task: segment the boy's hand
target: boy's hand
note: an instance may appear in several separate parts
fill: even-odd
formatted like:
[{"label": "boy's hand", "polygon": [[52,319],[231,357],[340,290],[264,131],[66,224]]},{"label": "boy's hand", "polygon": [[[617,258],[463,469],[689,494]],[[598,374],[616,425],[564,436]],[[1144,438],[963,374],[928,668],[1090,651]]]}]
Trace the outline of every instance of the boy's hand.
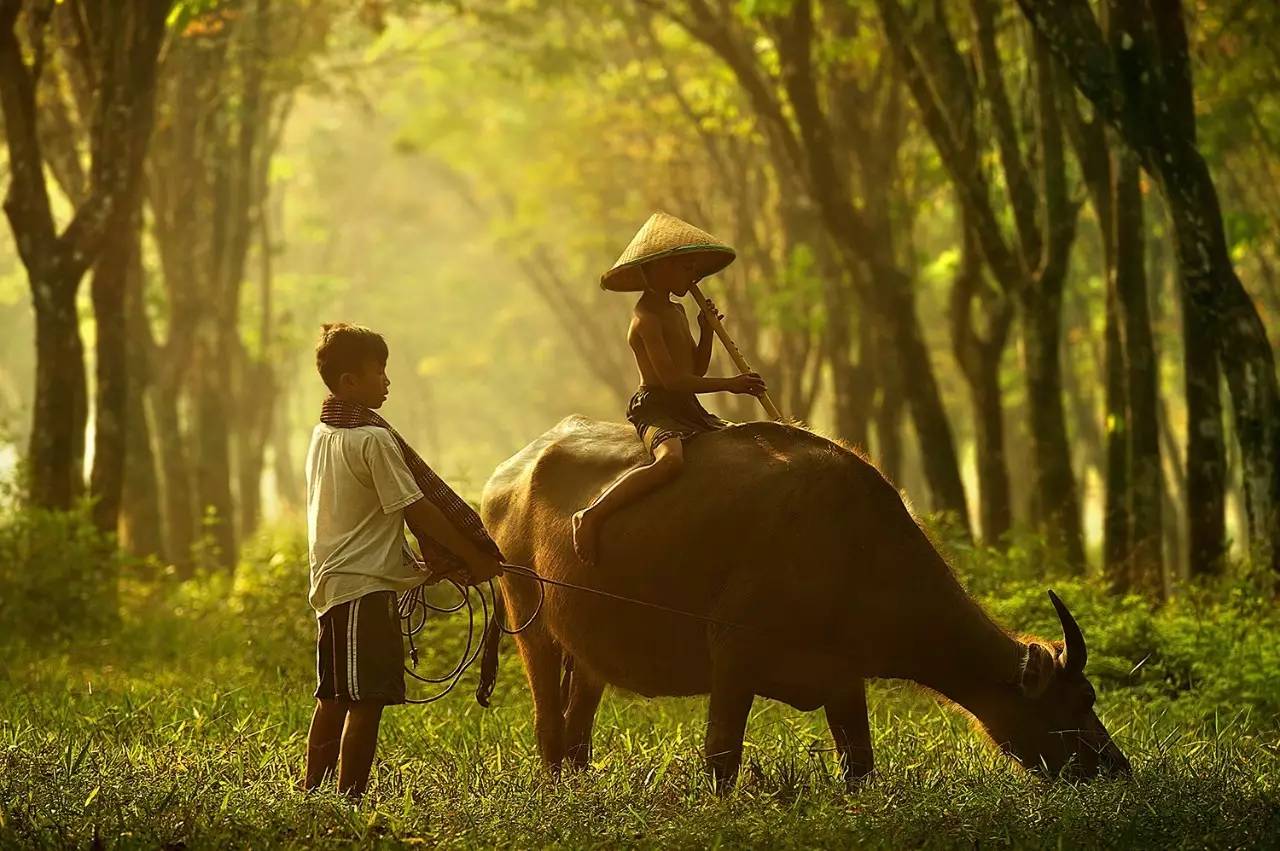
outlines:
[{"label": "boy's hand", "polygon": [[758,374],[754,372],[748,372],[736,376],[730,379],[730,392],[737,394],[759,396],[765,393],[767,389],[764,379]]},{"label": "boy's hand", "polygon": [[468,559],[466,569],[458,576],[459,580],[464,584],[473,586],[486,582],[502,574],[501,562],[496,558],[488,555],[482,555],[472,559]]}]

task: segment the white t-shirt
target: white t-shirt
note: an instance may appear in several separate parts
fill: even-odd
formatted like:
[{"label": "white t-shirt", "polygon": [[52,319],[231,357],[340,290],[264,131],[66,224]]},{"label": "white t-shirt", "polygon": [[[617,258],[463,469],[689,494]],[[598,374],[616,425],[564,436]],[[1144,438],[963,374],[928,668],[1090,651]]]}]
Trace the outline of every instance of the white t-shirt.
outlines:
[{"label": "white t-shirt", "polygon": [[403,509],[423,497],[392,434],[380,427],[335,428],[322,423],[315,426],[306,460],[310,581],[309,599],[318,616],[334,606],[381,589],[402,592],[422,583],[425,577],[407,561]]}]

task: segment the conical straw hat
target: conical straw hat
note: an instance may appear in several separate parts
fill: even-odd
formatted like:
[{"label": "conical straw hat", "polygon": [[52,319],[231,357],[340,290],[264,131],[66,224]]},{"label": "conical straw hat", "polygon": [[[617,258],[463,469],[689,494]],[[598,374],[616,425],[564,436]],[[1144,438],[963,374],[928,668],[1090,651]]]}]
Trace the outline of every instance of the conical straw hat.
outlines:
[{"label": "conical straw hat", "polygon": [[641,291],[647,288],[644,276],[637,271],[640,265],[660,258],[680,254],[693,256],[697,261],[699,279],[718,272],[734,261],[735,251],[706,232],[664,212],[655,212],[640,229],[613,266],[601,278],[601,288],[621,292]]}]

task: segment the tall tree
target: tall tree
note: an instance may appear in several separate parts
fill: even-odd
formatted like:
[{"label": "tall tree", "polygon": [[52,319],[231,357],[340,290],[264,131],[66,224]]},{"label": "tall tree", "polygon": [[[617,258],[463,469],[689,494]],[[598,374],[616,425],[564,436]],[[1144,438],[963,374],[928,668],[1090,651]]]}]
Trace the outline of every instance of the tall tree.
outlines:
[{"label": "tall tree", "polygon": [[[1190,324],[1206,332],[1204,343],[1213,347],[1230,389],[1242,462],[1251,544],[1265,561],[1280,572],[1280,394],[1273,353],[1262,319],[1236,273],[1229,252],[1218,194],[1208,167],[1198,148],[1190,56],[1181,0],[1156,0],[1128,5],[1133,18],[1119,23],[1118,39],[1109,44],[1087,0],[1017,0],[1024,13],[1066,66],[1076,86],[1117,130],[1161,188],[1172,219]],[[1189,484],[1194,461],[1188,458]]]},{"label": "tall tree", "polygon": [[[1014,314],[1012,301],[986,282],[973,228],[962,221],[962,253],[951,291],[950,315],[953,352],[969,386],[973,409],[982,536],[990,544],[996,544],[1011,529],[1013,518],[1004,429],[1004,413],[1000,380],[1001,363],[1007,346]],[[982,322],[975,322],[975,312],[982,316]]]},{"label": "tall tree", "polygon": [[[297,88],[306,78],[306,61],[324,46],[331,11],[323,4],[288,5],[268,0],[234,0],[191,14],[173,48],[162,88],[160,125],[149,163],[149,197],[163,281],[166,334],[152,358],[157,363],[150,395],[165,497],[168,556],[185,565],[199,533],[209,537],[223,566],[234,565],[241,536],[251,533],[261,514],[259,493],[264,457],[261,449],[271,424],[262,420],[278,405],[272,339],[257,339],[252,348],[246,344],[241,323],[247,264],[269,189],[269,167]],[[271,313],[271,275],[260,278],[265,291],[257,331],[270,337],[279,331]],[[241,407],[245,414],[228,419],[225,412]],[[269,242],[260,240],[260,251],[270,252]]]},{"label": "tall tree", "polygon": [[[994,7],[990,0],[974,0],[975,28],[973,42],[980,81],[975,82],[950,30],[941,4],[933,4],[909,16],[899,0],[877,0],[888,41],[902,70],[926,128],[955,187],[964,215],[991,273],[1007,297],[1020,306],[1032,449],[1032,514],[1064,546],[1068,562],[1082,572],[1085,562],[1080,504],[1066,433],[1060,350],[1063,296],[1079,210],[1068,190],[1059,99],[1053,65],[1043,45],[1036,41],[1031,52],[1032,95],[1036,118],[1032,143],[1022,141],[1006,88],[1004,64],[996,45]],[[1004,233],[985,167],[985,148],[980,142],[977,112],[979,83],[989,108],[996,151],[1002,168],[1014,230],[1013,240]],[[1032,170],[1023,147],[1038,151],[1039,175]]]},{"label": "tall tree", "polygon": [[784,10],[763,9],[759,19],[777,50],[780,67],[777,80],[761,65],[753,46],[758,38],[739,17],[739,10],[725,1],[692,0],[678,5],[654,4],[719,55],[738,80],[782,160],[804,175],[843,267],[859,288],[859,301],[891,338],[903,389],[919,441],[920,456],[936,510],[950,512],[968,533],[970,521],[954,440],[919,319],[912,281],[868,218],[869,204],[859,204],[838,150],[830,112],[824,107],[814,60],[819,47],[812,0],[799,0]]},{"label": "tall tree", "polygon": [[1127,150],[1117,150],[1114,173],[1115,247],[1114,285],[1123,322],[1123,346],[1128,426],[1125,430],[1128,465],[1131,550],[1127,555],[1128,586],[1155,596],[1164,593],[1162,546],[1163,530],[1163,489],[1158,417],[1158,369],[1149,316],[1145,256],[1144,209],[1137,162]]},{"label": "tall tree", "polygon": [[1106,287],[1105,310],[1106,460],[1103,526],[1103,571],[1116,591],[1143,590],[1157,597],[1163,590],[1163,490],[1159,436],[1158,369],[1149,313],[1145,260],[1147,231],[1138,165],[1122,142],[1109,140],[1104,120],[1092,112],[1087,118],[1067,99],[1067,125],[1099,225]]},{"label": "tall tree", "polygon": [[[108,237],[133,220],[133,203],[151,120],[155,71],[171,0],[126,0],[104,4],[82,2],[25,4],[17,0],[0,1],[0,100],[9,152],[11,177],[4,205],[30,284],[36,319],[36,377],[29,459],[31,502],[48,508],[68,508],[83,488],[82,467],[87,401],[83,343],[79,331],[76,298],[82,278],[98,256]],[[74,15],[83,31],[84,66],[93,80],[88,143],[90,162],[87,192],[60,233],[54,219],[44,167],[45,157],[37,125],[36,88],[47,59],[46,35],[53,14]],[[110,311],[114,295],[106,297],[108,352],[119,347],[122,318]],[[16,26],[25,6],[33,41],[28,62]],[[108,379],[107,398],[117,412],[120,382]],[[110,501],[118,500],[116,485],[100,480]],[[122,455],[124,447],[108,442],[107,450]],[[100,293],[118,288],[104,285]]]}]

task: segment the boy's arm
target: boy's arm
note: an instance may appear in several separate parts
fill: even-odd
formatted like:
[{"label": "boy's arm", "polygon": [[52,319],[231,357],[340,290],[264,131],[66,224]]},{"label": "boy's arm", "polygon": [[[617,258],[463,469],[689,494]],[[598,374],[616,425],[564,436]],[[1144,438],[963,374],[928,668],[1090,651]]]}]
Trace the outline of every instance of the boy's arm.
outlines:
[{"label": "boy's arm", "polygon": [[730,378],[708,378],[680,370],[673,361],[667,347],[660,322],[653,317],[641,316],[637,323],[637,331],[644,345],[648,358],[664,387],[675,392],[701,394],[719,392],[748,393],[756,395],[765,391],[763,379],[753,373],[746,373]]},{"label": "boy's arm", "polygon": [[[712,356],[714,340],[715,335],[705,314],[700,310],[698,314],[698,323],[700,331],[700,336],[694,352],[694,368],[696,376],[705,376],[709,368]],[[711,309],[715,309],[713,304]],[[719,315],[722,320],[723,315]]]},{"label": "boy's arm", "polygon": [[427,548],[423,539],[434,540],[461,558],[467,566],[469,578],[472,583],[482,582],[501,573],[500,564],[494,556],[481,550],[464,534],[457,529],[431,500],[423,497],[405,507],[404,518],[407,526],[417,539],[424,552]]}]

